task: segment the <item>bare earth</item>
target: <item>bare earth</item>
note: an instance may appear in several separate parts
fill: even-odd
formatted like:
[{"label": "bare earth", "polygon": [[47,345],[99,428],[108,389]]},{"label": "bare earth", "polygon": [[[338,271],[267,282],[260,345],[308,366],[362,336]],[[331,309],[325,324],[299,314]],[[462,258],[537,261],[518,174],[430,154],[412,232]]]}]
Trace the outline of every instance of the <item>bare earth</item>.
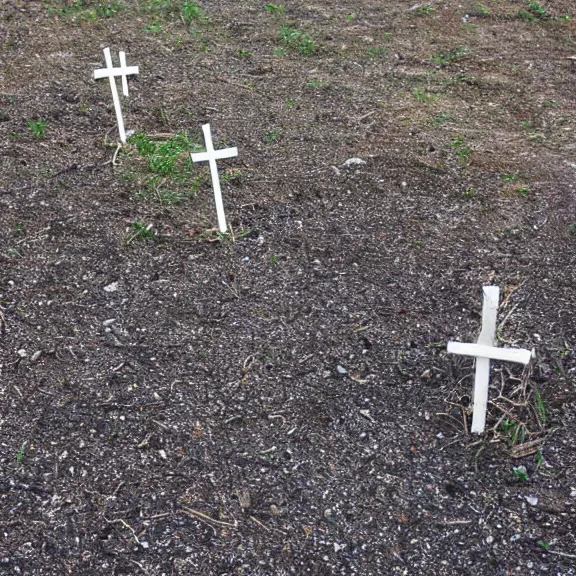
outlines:
[{"label": "bare earth", "polygon": [[[572,1],[316,0],[269,5],[262,0],[70,2],[3,0],[0,13],[0,574],[15,575],[543,575],[576,575],[576,106],[576,20]],[[530,367],[493,362],[486,434],[470,435],[473,359],[446,355],[447,340],[476,341],[480,328],[483,284],[500,285],[499,346],[535,348],[536,358]],[[141,69],[123,103],[126,126],[137,134],[120,150],[109,83],[91,79],[107,46]],[[207,167],[189,164],[189,151],[202,149],[201,125],[210,122],[217,147],[238,146],[240,156],[219,162],[224,200],[233,234],[219,237]]]}]

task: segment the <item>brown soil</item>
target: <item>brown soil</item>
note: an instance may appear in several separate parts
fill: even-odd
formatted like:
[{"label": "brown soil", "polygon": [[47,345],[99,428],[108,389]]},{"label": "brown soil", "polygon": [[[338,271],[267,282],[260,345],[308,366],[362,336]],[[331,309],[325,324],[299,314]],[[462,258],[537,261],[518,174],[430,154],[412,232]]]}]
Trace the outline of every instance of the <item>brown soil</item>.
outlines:
[{"label": "brown soil", "polygon": [[[161,575],[405,574],[440,575],[576,574],[575,330],[576,284],[575,20],[571,0],[531,3],[523,0],[447,1],[388,0],[284,1],[284,12],[252,0],[223,0],[202,3],[207,20],[179,11],[184,2],[49,2],[7,0],[0,9],[0,307],[0,574]],[[141,66],[124,106],[126,125],[159,144],[184,131],[197,144],[202,123],[210,122],[217,144],[238,146],[239,157],[220,162],[224,200],[234,237],[214,236],[216,220],[207,169],[186,167],[186,151],[177,160],[180,171],[154,181],[133,140],[113,160],[117,137],[109,84],[91,79],[106,46],[127,52],[128,64]],[[491,283],[501,286],[500,344],[537,350],[531,369],[493,362],[487,432],[481,437],[469,435],[473,361],[444,352],[448,339],[476,340],[480,327],[481,286]],[[281,41],[281,27],[293,24],[319,44],[295,33],[291,44]],[[44,133],[35,136],[29,122],[45,121]]]}]

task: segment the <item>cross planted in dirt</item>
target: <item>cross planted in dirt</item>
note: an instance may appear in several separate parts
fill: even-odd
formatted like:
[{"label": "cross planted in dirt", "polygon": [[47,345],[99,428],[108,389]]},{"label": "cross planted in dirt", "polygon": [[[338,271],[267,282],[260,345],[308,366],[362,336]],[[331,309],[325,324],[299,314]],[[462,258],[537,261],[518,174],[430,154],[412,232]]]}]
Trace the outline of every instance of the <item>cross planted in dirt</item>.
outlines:
[{"label": "cross planted in dirt", "polygon": [[121,51],[119,53],[120,67],[114,68],[112,62],[111,54],[109,48],[105,48],[104,53],[106,64],[106,68],[98,69],[94,70],[94,78],[99,79],[108,77],[109,78],[117,119],[119,134],[122,144],[126,143],[126,135],[123,121],[121,107],[116,82],[116,77],[120,76],[122,79],[123,95],[129,96],[128,87],[127,76],[140,73],[138,66],[127,66],[125,52]]},{"label": "cross planted in dirt", "polygon": [[208,161],[209,163],[213,188],[214,192],[219,228],[221,233],[225,233],[227,229],[226,221],[223,204],[219,177],[216,160],[238,156],[238,151],[236,147],[229,148],[216,151],[214,148],[211,135],[210,124],[204,124],[202,128],[204,135],[206,152],[200,153],[192,153],[191,158],[193,162],[197,162]]},{"label": "cross planted in dirt", "polygon": [[447,352],[456,354],[476,357],[476,363],[474,393],[473,418],[471,432],[476,433],[484,433],[485,426],[488,396],[490,365],[490,359],[520,363],[525,365],[529,363],[533,352],[523,349],[517,349],[497,348],[496,343],[496,325],[499,296],[499,286],[484,286],[483,292],[482,329],[476,344],[468,344],[452,341],[447,344]]}]

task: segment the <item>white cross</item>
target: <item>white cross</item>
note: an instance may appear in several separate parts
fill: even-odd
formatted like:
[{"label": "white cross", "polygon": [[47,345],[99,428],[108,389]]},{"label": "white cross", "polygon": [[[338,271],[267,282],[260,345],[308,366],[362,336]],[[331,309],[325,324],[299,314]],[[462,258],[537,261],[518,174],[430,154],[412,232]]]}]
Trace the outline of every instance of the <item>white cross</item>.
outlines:
[{"label": "white cross", "polygon": [[466,344],[458,342],[448,342],[447,352],[451,353],[476,357],[476,364],[473,405],[473,418],[471,432],[476,433],[484,433],[485,426],[488,396],[490,365],[490,359],[507,361],[524,364],[529,364],[533,352],[523,349],[514,349],[498,348],[496,340],[496,325],[499,296],[499,286],[484,286],[483,293],[482,328],[477,344]]},{"label": "white cross", "polygon": [[129,96],[128,87],[127,76],[140,73],[137,66],[127,66],[125,52],[119,51],[120,68],[113,68],[111,54],[109,48],[105,48],[104,53],[106,64],[106,68],[94,70],[94,78],[97,79],[108,77],[109,78],[117,119],[120,139],[123,144],[126,142],[126,137],[118,92],[115,79],[116,77],[121,76],[124,96]]},{"label": "white cross", "polygon": [[214,192],[219,228],[220,232],[225,233],[227,229],[226,221],[223,204],[219,177],[216,160],[238,156],[238,151],[236,147],[215,151],[213,145],[210,128],[210,124],[204,124],[202,128],[205,140],[206,152],[200,153],[192,153],[191,158],[193,162],[197,162],[208,161],[209,163],[213,188]]}]

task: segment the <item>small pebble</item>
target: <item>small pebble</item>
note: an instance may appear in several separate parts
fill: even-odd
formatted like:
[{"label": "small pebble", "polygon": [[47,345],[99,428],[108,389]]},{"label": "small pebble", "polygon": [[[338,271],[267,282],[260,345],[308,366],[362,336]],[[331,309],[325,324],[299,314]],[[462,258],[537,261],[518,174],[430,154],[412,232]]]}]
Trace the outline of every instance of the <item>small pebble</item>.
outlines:
[{"label": "small pebble", "polygon": [[361,158],[353,157],[354,158],[350,158],[344,162],[343,166],[347,166],[356,165],[366,164],[366,161],[362,160]]},{"label": "small pebble", "polygon": [[347,370],[342,366],[341,365],[337,365],[336,369],[338,373],[343,375],[347,374]]}]

